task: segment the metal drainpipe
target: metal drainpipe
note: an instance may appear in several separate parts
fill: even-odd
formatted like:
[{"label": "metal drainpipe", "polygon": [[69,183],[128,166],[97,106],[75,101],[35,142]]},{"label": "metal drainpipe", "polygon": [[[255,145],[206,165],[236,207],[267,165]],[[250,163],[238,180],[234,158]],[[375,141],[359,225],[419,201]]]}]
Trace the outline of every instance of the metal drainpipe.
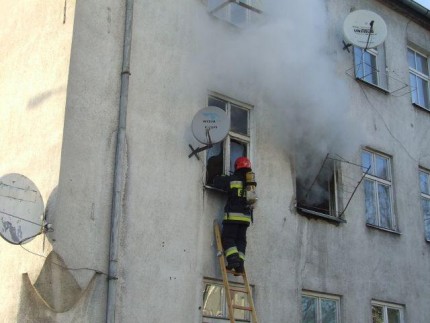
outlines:
[{"label": "metal drainpipe", "polygon": [[112,197],[111,220],[111,226],[109,252],[109,269],[106,316],[106,323],[115,323],[116,297],[117,270],[118,256],[119,234],[119,221],[122,211],[122,200],[124,192],[124,185],[126,177],[126,122],[128,98],[128,91],[130,71],[130,58],[132,34],[132,30],[133,8],[134,0],[126,0],[125,25],[124,35],[123,54],[119,110],[119,117],[117,133],[116,151],[114,169],[114,180]]}]

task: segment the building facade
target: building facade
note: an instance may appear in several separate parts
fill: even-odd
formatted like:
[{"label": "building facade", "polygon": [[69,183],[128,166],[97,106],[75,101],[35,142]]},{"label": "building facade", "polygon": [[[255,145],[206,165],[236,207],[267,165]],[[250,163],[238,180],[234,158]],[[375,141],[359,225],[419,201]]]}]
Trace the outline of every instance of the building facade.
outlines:
[{"label": "building facade", "polygon": [[[0,3],[2,58],[0,65],[1,123],[1,150],[0,177],[12,173],[22,174],[35,182],[45,203],[44,221],[52,226],[53,231],[41,225],[42,235],[19,245],[0,240],[1,295],[0,322],[228,322],[213,232],[213,221],[222,222],[225,195],[211,186],[213,175],[230,172],[235,158],[244,155],[250,157],[256,176],[259,199],[248,234],[246,270],[253,287],[255,305],[260,322],[304,322],[427,323],[426,305],[430,296],[430,160],[428,134],[430,123],[429,83],[430,19],[425,8],[413,1],[337,0],[306,0],[299,3],[251,0],[239,2],[207,0],[167,1],[36,1],[28,2],[4,0]],[[193,136],[190,124],[196,112],[209,105],[224,109],[232,123],[226,139],[193,157],[190,149],[202,146]],[[388,30],[380,46],[365,48],[348,43],[343,34],[345,17],[358,10],[367,10],[381,17]],[[239,310],[234,314],[244,322],[250,318]],[[2,208],[3,236],[8,216]]]}]

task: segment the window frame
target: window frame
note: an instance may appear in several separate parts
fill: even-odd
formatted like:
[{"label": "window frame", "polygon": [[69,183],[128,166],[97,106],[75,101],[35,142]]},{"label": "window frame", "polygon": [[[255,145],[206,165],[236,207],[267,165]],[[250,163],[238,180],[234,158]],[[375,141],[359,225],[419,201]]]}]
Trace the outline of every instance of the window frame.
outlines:
[{"label": "window frame", "polygon": [[[227,301],[224,284],[222,280],[214,279],[215,278],[203,277],[203,301],[201,309],[202,317],[202,322],[206,323],[229,322]],[[221,309],[222,316],[216,316],[204,315],[205,306],[204,301],[204,296],[206,289],[207,284],[208,285],[219,287],[223,290],[221,294],[222,300]],[[241,322],[252,323],[252,316],[250,312],[243,310],[235,309],[235,311],[241,311],[245,315],[245,319],[241,319],[235,318],[235,322]],[[230,287],[244,289],[245,287],[244,283],[234,282],[229,282]],[[251,292],[252,294],[254,291],[254,286],[250,284]],[[231,296],[234,298],[234,295]]]},{"label": "window frame", "polygon": [[[426,221],[430,221],[430,216],[427,220],[426,218],[423,207],[423,200],[428,201],[429,204],[430,202],[430,170],[428,170],[422,167],[419,167],[419,178],[420,190],[421,210],[422,214],[424,223],[424,236],[426,241],[430,243],[430,226],[429,224],[429,229],[427,232]],[[427,177],[427,192],[423,192],[421,186],[421,174],[425,174]]]},{"label": "window frame", "polygon": [[[252,13],[261,14],[262,12],[259,6],[261,7],[261,0],[241,0],[237,1],[219,0],[206,0],[207,7],[210,13],[214,16],[236,27],[240,28],[246,26],[255,20],[253,17]],[[238,21],[234,19],[233,10],[234,6],[238,6],[238,9],[243,11],[245,15],[243,21]],[[220,3],[211,5],[211,1]],[[239,4],[238,2],[242,3],[243,5]]]},{"label": "window frame", "polygon": [[[234,141],[244,144],[246,148],[246,156],[252,161],[252,137],[251,131],[253,119],[252,116],[253,106],[247,103],[245,103],[215,92],[210,92],[207,96],[207,101],[208,105],[211,98],[225,102],[225,111],[230,119],[231,121],[231,109],[232,105],[239,108],[247,111],[247,134],[243,134],[231,130],[231,125],[228,133],[226,137],[222,142],[223,146],[222,150],[223,156],[223,163],[222,174],[229,174],[234,171],[231,167],[231,142]],[[212,188],[214,187],[207,182],[208,173],[206,170],[204,178],[205,187]],[[210,149],[205,152],[205,169],[207,169],[208,154]]]},{"label": "window frame", "polygon": [[402,305],[391,303],[373,300],[372,300],[370,306],[371,304],[370,318],[372,323],[373,321],[373,307],[375,306],[384,308],[383,309],[383,323],[389,323],[388,318],[388,309],[392,309],[399,310],[400,322],[401,323],[405,323],[404,314],[404,306]]},{"label": "window frame", "polygon": [[[392,157],[386,154],[367,148],[362,148],[361,153],[362,163],[363,161],[363,153],[365,152],[371,154],[371,163],[369,171],[363,165],[362,169],[364,176],[363,182],[364,190],[363,194],[366,202],[366,196],[365,185],[366,181],[372,182],[374,207],[376,205],[376,210],[375,219],[377,223],[371,223],[365,210],[366,221],[366,225],[372,227],[391,232],[399,233],[399,230],[394,210],[395,203],[394,202],[394,187],[393,182],[392,161]],[[390,213],[391,227],[386,227],[381,224],[380,199],[379,198],[378,185],[386,186],[389,190],[390,208]],[[381,157],[387,160],[387,172],[388,174],[387,179],[382,178],[373,173],[371,173],[372,169],[376,169],[376,158],[377,156]]]},{"label": "window frame", "polygon": [[[386,62],[385,47],[383,43],[375,48],[371,48],[365,49],[353,45],[354,74],[356,79],[357,80],[381,90],[386,93],[388,93],[388,78],[386,72]],[[370,66],[371,70],[375,69],[376,75],[376,83],[366,80],[366,76],[372,75],[372,73],[364,75],[364,68],[363,71],[363,76],[358,75],[357,70],[359,65],[366,66],[363,57],[367,53],[375,58],[375,68]],[[361,50],[361,58],[360,62],[357,62],[356,56],[357,58],[356,51]]]},{"label": "window frame", "polygon": [[[407,46],[407,58],[409,74],[409,82],[411,97],[411,101],[413,105],[419,107],[428,111],[430,111],[430,70],[429,55],[425,54],[422,52],[411,46]],[[427,102],[424,102],[424,106],[418,102],[414,102],[414,96],[413,92],[418,90],[417,86],[414,91],[411,82],[411,75],[419,78],[423,80],[427,83],[427,92],[425,96],[427,97]],[[426,63],[427,67],[427,71],[429,74],[427,75],[416,69],[416,56],[417,54],[425,58]],[[414,54],[415,60],[414,58],[415,67],[411,67],[409,63],[409,51],[412,51]],[[416,100],[419,100],[418,96]]]},{"label": "window frame", "polygon": [[342,319],[341,318],[341,296],[331,294],[321,293],[311,291],[303,290],[301,294],[301,318],[300,322],[303,322],[303,297],[314,298],[316,299],[317,303],[316,318],[316,322],[313,323],[320,323],[322,319],[321,306],[321,300],[328,300],[335,301],[336,303],[336,316],[337,322],[335,323],[341,323]]},{"label": "window frame", "polygon": [[[341,205],[339,187],[341,186],[342,170],[341,164],[338,160],[331,158],[327,156],[323,164],[323,167],[326,161],[330,161],[332,163],[327,167],[330,167],[332,171],[332,176],[328,179],[326,188],[327,198],[321,202],[327,202],[329,210],[321,209],[319,211],[315,205],[308,205],[304,203],[300,200],[302,196],[298,191],[296,192],[297,198],[296,206],[300,214],[307,216],[318,218],[334,222],[337,224],[340,223],[347,223],[342,217],[342,213],[340,211],[340,203]],[[297,180],[297,175],[296,177],[296,190],[298,190],[300,186]],[[316,178],[313,183],[318,182],[318,178]]]}]

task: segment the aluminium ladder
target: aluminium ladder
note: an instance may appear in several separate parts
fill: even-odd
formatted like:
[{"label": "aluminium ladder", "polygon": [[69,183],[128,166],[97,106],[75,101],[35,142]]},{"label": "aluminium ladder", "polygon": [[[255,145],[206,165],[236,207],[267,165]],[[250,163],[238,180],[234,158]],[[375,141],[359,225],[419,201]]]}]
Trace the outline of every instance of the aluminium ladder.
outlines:
[{"label": "aluminium ladder", "polygon": [[[244,310],[250,312],[252,317],[252,323],[258,323],[258,321],[256,313],[252,296],[252,292],[248,281],[245,269],[244,269],[243,273],[236,273],[233,271],[226,269],[226,264],[224,255],[224,251],[222,246],[220,228],[218,223],[214,220],[214,227],[217,249],[217,256],[219,260],[227,301],[230,323],[235,323],[234,313],[234,309]],[[232,298],[232,292],[240,292],[248,295],[247,296],[249,306],[242,306],[234,304]],[[229,283],[228,277],[227,273],[233,274],[236,276],[242,276],[245,288],[231,287]]]}]

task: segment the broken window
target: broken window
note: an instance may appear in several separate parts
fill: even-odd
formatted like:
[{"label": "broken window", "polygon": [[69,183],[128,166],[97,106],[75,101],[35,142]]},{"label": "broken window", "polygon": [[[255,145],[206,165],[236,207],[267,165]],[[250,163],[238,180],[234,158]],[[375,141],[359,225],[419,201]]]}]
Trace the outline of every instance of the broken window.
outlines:
[{"label": "broken window", "polygon": [[314,156],[306,156],[298,155],[296,159],[296,167],[297,175],[296,179],[297,209],[300,214],[313,217],[321,218],[338,223],[345,222],[345,212],[364,176],[360,171],[362,166],[348,161],[337,155],[327,154],[325,158],[320,161]]},{"label": "broken window", "polygon": [[[203,315],[203,323],[227,322],[230,321],[228,317],[228,309],[224,286],[221,281],[210,279],[205,279],[204,284],[202,313]],[[249,307],[247,294],[239,291],[232,291],[232,299],[234,304],[246,307]],[[234,316],[235,320],[239,320],[242,322],[251,322],[249,311],[234,309]],[[244,288],[244,284],[235,283],[231,283],[231,287]]]},{"label": "broken window", "polygon": [[219,95],[210,95],[208,99],[208,106],[215,106],[224,110],[230,118],[231,123],[230,130],[226,139],[222,142],[215,144],[207,150],[206,157],[206,184],[210,186],[213,182],[214,176],[225,174],[231,174],[234,170],[234,163],[237,158],[243,156],[249,157],[251,139],[250,132],[250,118],[251,106]]},{"label": "broken window", "polygon": [[245,26],[251,22],[258,21],[259,17],[262,12],[262,5],[261,0],[208,0],[208,11],[215,16],[232,24],[236,26],[241,27]]}]

